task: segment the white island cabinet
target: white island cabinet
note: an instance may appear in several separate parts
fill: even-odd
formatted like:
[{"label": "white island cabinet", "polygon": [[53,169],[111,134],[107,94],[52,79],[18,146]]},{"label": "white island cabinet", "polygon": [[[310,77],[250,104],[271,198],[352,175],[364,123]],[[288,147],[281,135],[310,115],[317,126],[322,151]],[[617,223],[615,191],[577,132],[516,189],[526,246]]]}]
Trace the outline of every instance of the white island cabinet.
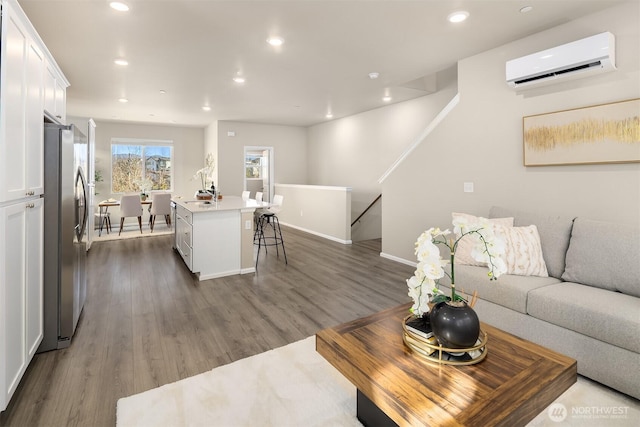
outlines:
[{"label": "white island cabinet", "polygon": [[255,272],[253,252],[253,214],[256,208],[267,207],[267,203],[257,202],[253,200],[243,200],[239,197],[233,197],[226,196],[220,201],[206,201],[174,199],[175,207],[175,248],[181,256],[189,270],[198,275],[199,280],[204,280],[231,275]]}]

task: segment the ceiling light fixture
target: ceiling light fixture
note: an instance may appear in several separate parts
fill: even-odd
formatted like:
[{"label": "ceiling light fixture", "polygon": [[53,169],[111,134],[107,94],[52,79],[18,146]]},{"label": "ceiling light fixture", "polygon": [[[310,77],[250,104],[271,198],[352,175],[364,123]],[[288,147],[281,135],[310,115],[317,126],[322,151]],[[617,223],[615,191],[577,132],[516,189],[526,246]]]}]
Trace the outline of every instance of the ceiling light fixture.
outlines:
[{"label": "ceiling light fixture", "polygon": [[206,105],[202,107],[202,110],[205,111],[211,111],[211,107]]},{"label": "ceiling light fixture", "polygon": [[129,7],[125,4],[121,2],[111,2],[110,5],[111,8],[118,11],[125,12],[129,10]]},{"label": "ceiling light fixture", "polygon": [[379,77],[379,73],[377,72],[372,72],[368,74],[369,78],[373,80],[373,79],[377,79]]},{"label": "ceiling light fixture", "polygon": [[328,119],[329,119],[333,118],[333,114],[331,113],[327,113],[325,117]]},{"label": "ceiling light fixture", "polygon": [[521,13],[526,13],[531,11],[532,9],[533,11],[533,6],[524,6],[526,7],[522,7],[520,10]]},{"label": "ceiling light fixture", "polygon": [[450,14],[449,14],[447,18],[449,22],[454,23],[459,23],[464,21],[469,17],[469,13],[466,11],[457,11]]},{"label": "ceiling light fixture", "polygon": [[233,81],[240,84],[243,83],[245,83],[245,78],[240,76],[237,76],[233,78]]},{"label": "ceiling light fixture", "polygon": [[164,90],[160,90],[159,93],[162,94],[166,94],[166,91]]},{"label": "ceiling light fixture", "polygon": [[114,60],[115,65],[126,66],[128,65],[128,61],[124,59],[118,59]]},{"label": "ceiling light fixture", "polygon": [[130,101],[126,98],[120,98],[117,100],[121,103],[126,103]]},{"label": "ceiling light fixture", "polygon": [[392,97],[388,95],[385,96],[381,99],[385,102],[390,102],[392,99]]},{"label": "ceiling light fixture", "polygon": [[271,37],[267,39],[267,43],[268,43],[272,46],[276,47],[280,46],[284,43],[284,39],[283,39],[279,37]]}]

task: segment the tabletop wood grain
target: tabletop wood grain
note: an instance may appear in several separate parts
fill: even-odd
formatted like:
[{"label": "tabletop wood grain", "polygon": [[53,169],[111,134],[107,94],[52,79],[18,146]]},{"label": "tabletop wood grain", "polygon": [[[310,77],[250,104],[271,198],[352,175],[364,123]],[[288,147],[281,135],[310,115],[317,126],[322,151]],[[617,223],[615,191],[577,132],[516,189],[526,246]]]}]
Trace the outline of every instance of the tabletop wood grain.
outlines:
[{"label": "tabletop wood grain", "polygon": [[412,354],[402,341],[402,322],[411,305],[407,304],[390,309],[331,328],[320,331],[316,336],[316,350],[325,358],[398,425],[465,426],[512,426],[525,425],[577,381],[577,365],[575,360],[533,343],[519,338],[484,323],[480,326],[488,335],[488,355],[480,364],[465,366],[438,365]]}]

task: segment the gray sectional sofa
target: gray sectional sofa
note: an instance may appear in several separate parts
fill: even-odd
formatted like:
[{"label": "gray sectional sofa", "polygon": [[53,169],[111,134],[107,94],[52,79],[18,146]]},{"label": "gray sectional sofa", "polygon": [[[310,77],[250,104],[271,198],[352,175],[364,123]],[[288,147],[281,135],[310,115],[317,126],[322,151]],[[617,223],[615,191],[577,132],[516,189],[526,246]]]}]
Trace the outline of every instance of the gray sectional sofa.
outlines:
[{"label": "gray sectional sofa", "polygon": [[[456,264],[456,287],[470,293],[477,289],[479,298],[475,309],[482,321],[576,359],[578,373],[640,400],[640,227],[575,218],[552,217],[497,207],[492,207],[489,218],[514,217],[514,226],[537,225],[543,256],[550,277],[503,275],[496,281],[487,281],[487,268]],[[440,282],[444,289],[447,284],[444,280]]]}]

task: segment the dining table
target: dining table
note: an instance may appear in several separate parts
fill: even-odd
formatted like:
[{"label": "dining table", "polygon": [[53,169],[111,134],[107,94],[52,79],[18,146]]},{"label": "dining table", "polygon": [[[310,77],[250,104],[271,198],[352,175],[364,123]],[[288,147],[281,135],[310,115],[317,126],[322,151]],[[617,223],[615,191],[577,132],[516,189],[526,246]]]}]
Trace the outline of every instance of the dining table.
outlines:
[{"label": "dining table", "polygon": [[[102,200],[98,205],[99,209],[99,235],[100,237],[103,229],[106,216],[107,216],[109,207],[116,207],[120,206],[120,201],[114,199]],[[141,200],[141,204],[151,206],[153,202],[149,199],[144,199],[146,200]],[[107,234],[109,231],[107,228]]]}]

